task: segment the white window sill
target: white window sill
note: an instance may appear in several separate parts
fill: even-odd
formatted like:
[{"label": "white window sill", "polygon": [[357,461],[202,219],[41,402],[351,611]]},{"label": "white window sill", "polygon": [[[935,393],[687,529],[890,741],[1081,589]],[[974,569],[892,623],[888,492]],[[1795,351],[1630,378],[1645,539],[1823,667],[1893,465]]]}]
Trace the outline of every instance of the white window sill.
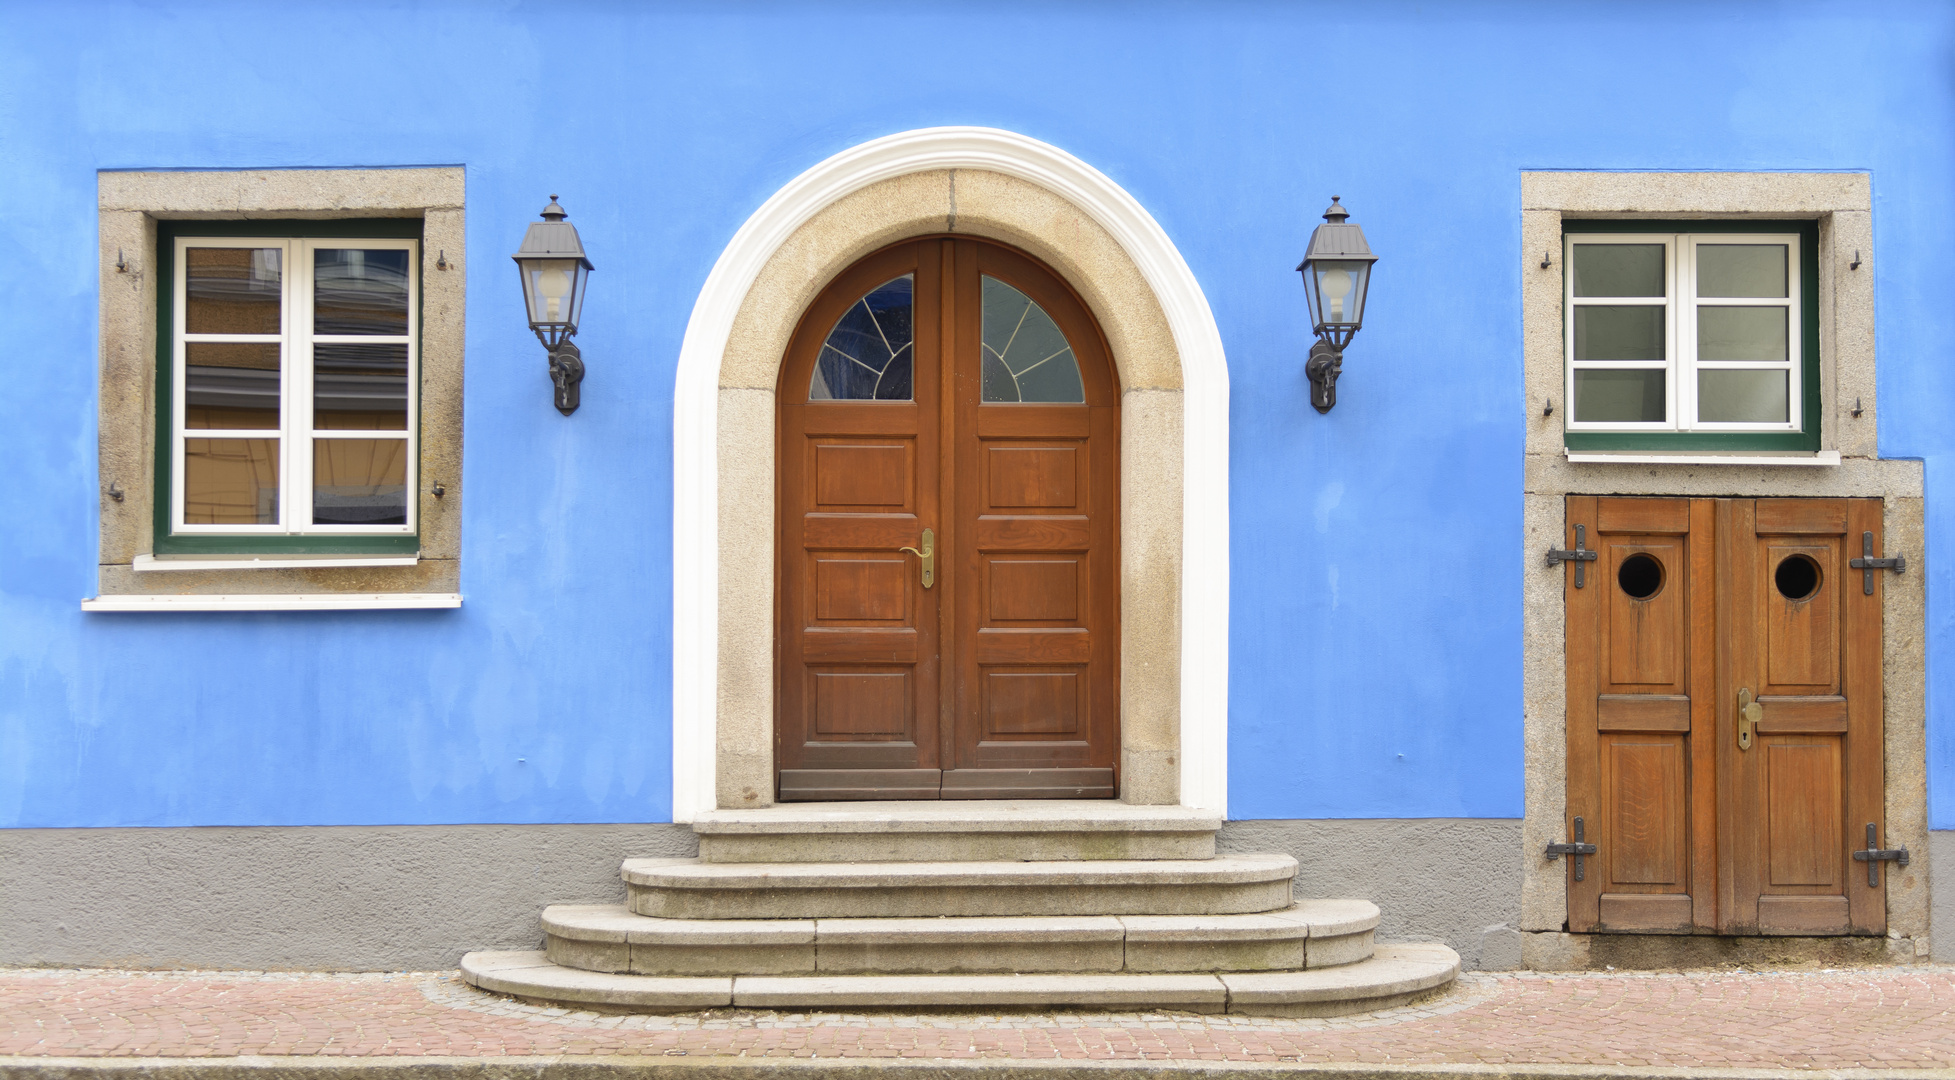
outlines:
[{"label": "white window sill", "polygon": [[1572,463],[1591,463],[1748,466],[1785,466],[1824,467],[1839,466],[1841,459],[1839,451],[1733,454],[1699,453],[1580,452],[1564,450],[1565,458]]},{"label": "white window sill", "polygon": [[415,566],[418,562],[418,555],[399,556],[387,555],[291,556],[258,557],[254,556],[167,556],[159,558],[149,554],[137,554],[132,561],[133,572],[247,570],[256,569],[382,567],[387,566]]},{"label": "white window sill", "polygon": [[187,594],[98,596],[80,601],[82,610],[103,612],[288,611],[451,609],[461,607],[463,597],[457,593],[350,594]]}]

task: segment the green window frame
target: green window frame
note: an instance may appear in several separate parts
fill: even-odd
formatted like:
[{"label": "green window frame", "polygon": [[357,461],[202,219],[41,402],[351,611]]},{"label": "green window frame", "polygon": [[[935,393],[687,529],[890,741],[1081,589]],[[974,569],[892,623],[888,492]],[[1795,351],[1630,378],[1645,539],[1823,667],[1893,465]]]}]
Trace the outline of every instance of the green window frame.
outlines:
[{"label": "green window frame", "polygon": [[[349,531],[315,533],[243,534],[202,530],[191,532],[176,530],[174,494],[176,462],[176,294],[180,269],[176,264],[177,240],[259,238],[286,240],[412,240],[418,245],[424,236],[421,217],[372,219],[209,221],[166,220],[158,222],[156,265],[157,298],[153,520],[153,552],[158,555],[414,555],[420,551],[419,529],[372,534]],[[419,351],[423,289],[415,288],[414,336],[409,339]],[[418,453],[422,408],[411,409],[409,444]],[[419,474],[418,461],[409,460],[407,474],[410,516]],[[410,260],[413,275],[420,275],[418,260]],[[409,368],[419,380],[418,366]]]},{"label": "green window frame", "polygon": [[[1790,298],[1798,323],[1796,363],[1792,365],[1798,387],[1797,430],[1761,431],[1647,430],[1569,430],[1567,426],[1577,421],[1576,400],[1570,396],[1564,409],[1564,447],[1573,451],[1815,452],[1820,449],[1822,394],[1820,378],[1818,280],[1818,223],[1812,220],[1710,219],[1676,220],[1563,220],[1563,267],[1569,281],[1563,292],[1565,338],[1563,346],[1564,395],[1572,385],[1574,318],[1572,245],[1583,236],[1634,234],[1653,237],[1660,234],[1682,237],[1772,234],[1797,236],[1798,296]],[[1665,301],[1672,323],[1684,305],[1697,300],[1675,296],[1679,275],[1671,271],[1667,278]],[[1667,424],[1677,424],[1674,386]],[[1695,345],[1690,346],[1694,373]],[[1668,259],[1677,259],[1673,244]],[[1673,359],[1672,381],[1678,381]]]}]

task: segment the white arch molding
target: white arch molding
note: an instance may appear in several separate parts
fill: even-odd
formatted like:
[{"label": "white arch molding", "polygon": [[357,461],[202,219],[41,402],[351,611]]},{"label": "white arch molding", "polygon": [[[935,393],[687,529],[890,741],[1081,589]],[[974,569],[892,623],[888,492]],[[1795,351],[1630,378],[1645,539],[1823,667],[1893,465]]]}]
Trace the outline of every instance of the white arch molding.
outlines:
[{"label": "white arch molding", "polygon": [[1183,370],[1183,467],[1179,785],[1181,804],[1226,813],[1229,546],[1228,459],[1228,373],[1218,328],[1199,284],[1167,234],[1137,201],[1103,173],[1059,148],[1009,131],[977,127],[938,127],[898,133],[861,144],[819,162],[778,191],[743,224],[712,268],[692,312],[682,344],[675,386],[673,548],[673,821],[686,822],[715,805],[718,649],[718,391],[721,366],[740,307],[766,263],[795,231],[824,208],[866,186],[905,174],[944,169],[984,169],[1036,184],[1067,200],[1108,232],[1138,268],[1166,317]]}]

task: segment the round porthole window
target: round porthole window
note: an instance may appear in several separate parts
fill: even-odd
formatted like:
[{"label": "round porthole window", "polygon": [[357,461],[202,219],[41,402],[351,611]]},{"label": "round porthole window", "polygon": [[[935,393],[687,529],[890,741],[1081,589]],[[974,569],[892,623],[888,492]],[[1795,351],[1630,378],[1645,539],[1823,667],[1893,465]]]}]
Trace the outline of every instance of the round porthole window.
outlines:
[{"label": "round porthole window", "polygon": [[1617,577],[1620,588],[1633,599],[1643,600],[1654,596],[1662,587],[1664,575],[1663,567],[1660,561],[1647,553],[1636,553],[1623,560],[1619,567]]},{"label": "round porthole window", "polygon": [[1794,554],[1786,557],[1779,562],[1774,575],[1776,587],[1782,596],[1791,601],[1803,601],[1811,598],[1818,590],[1821,579],[1820,567],[1812,558],[1803,554]]}]

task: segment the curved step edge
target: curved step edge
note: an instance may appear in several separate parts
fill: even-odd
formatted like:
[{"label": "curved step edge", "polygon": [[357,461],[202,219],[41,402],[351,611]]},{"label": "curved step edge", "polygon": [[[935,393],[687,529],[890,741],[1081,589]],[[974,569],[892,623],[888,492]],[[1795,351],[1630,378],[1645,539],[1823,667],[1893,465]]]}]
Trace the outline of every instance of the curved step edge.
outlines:
[{"label": "curved step edge", "polygon": [[1444,989],[1458,975],[1458,955],[1443,945],[1380,946],[1377,956],[1361,963],[1314,971],[1215,975],[1070,974],[1024,975],[666,978],[576,971],[549,963],[540,952],[476,952],[463,957],[463,979],[480,988],[529,1000],[624,1011],[679,1011],[727,1006],[758,1008],[1002,1008],[1097,1007],[1282,1016],[1330,1016],[1372,1011],[1420,999]]},{"label": "curved step edge", "polygon": [[1425,998],[1449,986],[1458,976],[1460,964],[1458,953],[1443,944],[1379,945],[1371,958],[1356,964],[1295,972],[1227,973],[1217,976],[1229,990],[1231,1013],[1285,1017],[1326,1017],[1391,1008]]}]

